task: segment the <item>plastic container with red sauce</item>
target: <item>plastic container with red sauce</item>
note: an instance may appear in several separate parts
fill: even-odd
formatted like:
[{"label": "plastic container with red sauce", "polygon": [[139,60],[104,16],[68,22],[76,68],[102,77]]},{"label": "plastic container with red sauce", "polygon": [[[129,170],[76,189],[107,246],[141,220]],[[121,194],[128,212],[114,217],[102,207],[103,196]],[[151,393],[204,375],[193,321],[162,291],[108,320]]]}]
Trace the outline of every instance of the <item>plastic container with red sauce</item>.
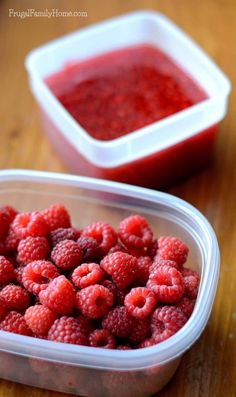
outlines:
[{"label": "plastic container with red sauce", "polygon": [[[150,12],[136,12],[83,29],[47,44],[31,52],[27,57],[26,64],[29,75],[31,88],[40,107],[44,129],[64,161],[73,172],[88,176],[114,180],[153,188],[162,187],[181,178],[206,165],[211,159],[216,131],[219,123],[226,113],[230,84],[227,78],[209,58],[175,25],[162,15]],[[110,81],[114,90],[110,91]]]}]

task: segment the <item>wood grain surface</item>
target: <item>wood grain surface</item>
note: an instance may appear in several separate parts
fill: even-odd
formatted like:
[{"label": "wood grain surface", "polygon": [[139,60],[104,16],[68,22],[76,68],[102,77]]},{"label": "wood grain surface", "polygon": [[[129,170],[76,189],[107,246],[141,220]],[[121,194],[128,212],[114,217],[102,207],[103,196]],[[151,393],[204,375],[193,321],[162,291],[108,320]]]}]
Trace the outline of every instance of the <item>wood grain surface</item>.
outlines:
[{"label": "wood grain surface", "polygon": [[[76,29],[113,16],[141,8],[157,10],[165,14],[183,28],[218,64],[230,78],[233,86],[236,82],[236,0],[230,0],[98,0],[52,1],[0,0],[0,168],[21,168],[68,172],[42,133],[36,105],[29,91],[26,73],[24,67],[24,58],[31,49],[56,37]],[[185,354],[180,366],[172,380],[157,396],[162,397],[236,397],[236,234],[236,95],[233,89],[230,100],[229,111],[221,126],[218,136],[213,165],[185,182],[168,190],[190,202],[203,212],[216,230],[221,250],[221,270],[218,290],[212,314],[205,331],[197,343]],[[31,7],[39,10],[55,8],[61,10],[76,10],[88,12],[88,18],[12,18],[8,17],[9,7],[20,11]],[[54,397],[63,394],[33,388],[1,380],[0,385],[0,397]]]}]

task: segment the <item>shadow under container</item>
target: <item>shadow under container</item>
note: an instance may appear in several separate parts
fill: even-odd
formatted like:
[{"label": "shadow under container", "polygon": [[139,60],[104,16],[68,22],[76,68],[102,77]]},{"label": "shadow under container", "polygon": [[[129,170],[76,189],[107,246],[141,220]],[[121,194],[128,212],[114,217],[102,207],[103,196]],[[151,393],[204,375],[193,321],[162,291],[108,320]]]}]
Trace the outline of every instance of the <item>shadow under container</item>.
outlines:
[{"label": "shadow under container", "polygon": [[[228,97],[230,90],[230,83],[224,74],[194,42],[173,23],[163,15],[152,12],[141,11],[122,16],[78,31],[53,41],[31,52],[26,59],[26,67],[28,71],[31,89],[39,106],[42,117],[43,128],[62,159],[72,172],[87,176],[119,181],[136,185],[157,188],[165,186],[187,176],[208,164],[212,157],[217,127],[226,114]],[[46,78],[62,69],[66,63],[83,61],[98,55],[118,49],[141,44],[149,44],[158,48],[166,54],[201,86],[206,93],[208,98],[186,109],[119,138],[108,141],[97,140],[91,137],[73,118],[61,104],[45,83]]]},{"label": "shadow under container", "polygon": [[186,242],[190,251],[187,266],[200,272],[201,280],[195,307],[192,315],[184,327],[172,337],[157,345],[147,348],[128,351],[120,351],[66,344],[28,337],[0,331],[0,377],[28,385],[84,396],[103,397],[131,397],[148,397],[161,389],[172,377],[184,352],[199,338],[207,323],[213,303],[217,285],[219,270],[219,251],[215,234],[206,219],[194,208],[185,202],[171,195],[138,187],[107,181],[70,175],[20,170],[0,171],[0,203],[14,205],[19,211],[41,210],[55,202],[62,202],[70,212],[75,227],[83,227],[89,223],[102,219],[116,228],[121,219],[133,213],[143,214],[148,220],[156,236],[165,235],[174,235]]}]

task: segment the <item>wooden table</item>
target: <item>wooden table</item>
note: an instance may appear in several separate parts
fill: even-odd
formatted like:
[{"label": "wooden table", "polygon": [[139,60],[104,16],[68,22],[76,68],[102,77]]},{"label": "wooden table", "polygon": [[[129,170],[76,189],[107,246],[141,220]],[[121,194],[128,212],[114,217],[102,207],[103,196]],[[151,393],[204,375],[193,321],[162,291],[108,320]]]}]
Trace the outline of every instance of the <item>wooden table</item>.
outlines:
[{"label": "wooden table", "polygon": [[[58,36],[98,21],[126,12],[142,8],[154,9],[162,12],[172,19],[194,38],[219,65],[231,79],[232,83],[236,83],[236,4],[235,0],[155,0],[111,0],[45,1],[36,2],[23,0],[13,0],[0,2],[0,37],[1,43],[0,52],[1,56],[0,67],[1,84],[0,109],[0,164],[1,168],[20,168],[56,171],[67,171],[56,154],[55,154],[41,130],[36,105],[29,91],[24,64],[24,59],[29,50]],[[219,286],[212,314],[205,331],[198,342],[185,355],[175,376],[163,391],[159,393],[159,397],[231,397],[236,396],[236,304],[235,296],[236,288],[236,201],[235,197],[236,191],[236,99],[234,91],[231,96],[229,112],[220,129],[215,154],[214,165],[185,182],[170,189],[170,192],[179,196],[190,202],[203,212],[215,228],[219,241],[222,256]],[[39,10],[55,8],[68,11],[69,6],[71,10],[87,11],[88,18],[30,18],[22,19],[8,17],[9,8],[25,10],[30,7]],[[54,397],[61,394],[53,392],[36,389],[0,380],[0,397]]]}]

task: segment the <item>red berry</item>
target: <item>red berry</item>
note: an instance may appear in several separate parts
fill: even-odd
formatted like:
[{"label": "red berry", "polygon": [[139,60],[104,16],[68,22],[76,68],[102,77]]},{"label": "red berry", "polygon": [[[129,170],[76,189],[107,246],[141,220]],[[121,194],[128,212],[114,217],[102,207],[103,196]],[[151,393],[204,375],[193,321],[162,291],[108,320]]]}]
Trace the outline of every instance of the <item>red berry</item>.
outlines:
[{"label": "red berry", "polygon": [[124,219],[119,225],[118,230],[118,234],[120,239],[125,246],[129,248],[139,248],[148,247],[152,242],[153,234],[145,218],[139,215],[133,215]]},{"label": "red berry", "polygon": [[22,282],[24,286],[27,290],[35,295],[39,295],[40,291],[45,290],[48,286],[50,281],[54,279],[59,276],[58,270],[51,262],[42,260],[37,260],[39,261],[34,261],[28,264],[24,269],[22,273]]},{"label": "red berry", "polygon": [[157,258],[155,258],[153,263],[152,264],[149,269],[149,272],[150,274],[155,272],[158,267],[166,265],[177,268],[178,269],[179,267],[176,262],[170,260],[166,260]]},{"label": "red berry", "polygon": [[146,285],[147,282],[149,277],[149,270],[152,264],[151,258],[148,256],[142,256],[138,258],[138,266],[135,279],[135,285],[139,285],[138,286],[142,285]]},{"label": "red berry", "polygon": [[141,342],[150,335],[150,317],[148,317],[144,319],[134,319],[134,321],[131,334],[129,336],[129,341],[134,344],[137,344]]},{"label": "red berry", "polygon": [[6,304],[4,299],[0,297],[0,320],[1,322],[4,318],[7,312],[7,309]]},{"label": "red berry", "polygon": [[91,319],[88,318],[81,314],[79,314],[77,318],[78,323],[79,331],[86,335],[90,334],[94,329],[94,325]]},{"label": "red berry", "polygon": [[154,258],[157,254],[158,247],[158,243],[157,239],[153,239],[151,243],[147,249],[147,254],[151,259],[155,259]]},{"label": "red berry", "polygon": [[108,289],[101,285],[96,284],[87,287],[83,289],[77,293],[77,307],[81,310],[82,314],[90,318],[95,318],[93,319],[99,318],[105,315],[113,304],[113,295]]},{"label": "red berry", "polygon": [[178,301],[182,296],[184,292],[184,283],[183,278],[180,272],[176,268],[166,265],[157,268],[154,273],[151,273],[149,279],[147,283],[147,287],[153,291],[156,295],[157,301],[162,302],[170,303]]},{"label": "red berry", "polygon": [[180,308],[187,318],[189,318],[191,315],[193,311],[195,303],[195,301],[190,299],[187,297],[183,296],[180,301],[175,304],[176,307]]},{"label": "red berry", "polygon": [[0,240],[4,240],[7,235],[9,228],[10,224],[10,220],[9,216],[3,208],[0,208]]},{"label": "red berry", "polygon": [[22,279],[22,275],[24,270],[24,267],[19,267],[14,269],[15,279],[18,284],[23,285]]},{"label": "red berry", "polygon": [[29,212],[22,213],[17,215],[16,216],[12,224],[12,227],[14,231],[18,238],[23,239],[30,236],[35,237],[45,237],[47,234],[48,230],[47,225],[43,217],[39,212],[36,211],[31,213]]},{"label": "red berry", "polygon": [[4,300],[7,308],[10,312],[11,310],[16,311],[20,311],[18,312],[24,311],[29,307],[30,301],[30,297],[28,292],[20,286],[12,285],[7,285],[1,290],[0,295]]},{"label": "red berry", "polygon": [[112,247],[111,248],[108,253],[109,254],[111,254],[117,252],[121,252],[128,253],[127,249],[119,243],[118,243]]},{"label": "red berry", "polygon": [[49,240],[51,244],[52,247],[54,247],[60,242],[64,240],[71,240],[76,241],[77,237],[77,233],[75,229],[72,227],[68,228],[59,228],[54,230],[50,232],[49,236]]},{"label": "red berry", "polygon": [[14,268],[10,261],[5,258],[4,256],[0,256],[0,286],[3,286],[9,283],[13,280],[14,280],[15,276],[14,272]]},{"label": "red berry", "polygon": [[10,311],[5,317],[3,321],[0,324],[0,330],[14,333],[27,336],[31,336],[31,332],[25,321],[24,317],[21,314],[14,311]]},{"label": "red berry", "polygon": [[63,240],[54,247],[51,253],[51,258],[54,263],[61,269],[65,270],[69,270],[73,269],[81,263],[83,253],[79,246],[75,241],[69,240]]},{"label": "red berry", "polygon": [[16,234],[14,230],[13,230],[11,226],[4,242],[6,251],[8,252],[12,252],[17,251],[18,245],[20,241],[20,239]]},{"label": "red berry", "polygon": [[87,340],[86,336],[82,333],[81,332],[78,327],[78,323],[76,319],[72,317],[63,316],[55,321],[49,330],[48,335],[48,340],[64,343],[74,344],[81,345],[87,345]]},{"label": "red berry", "polygon": [[174,237],[160,237],[158,240],[158,244],[159,248],[158,253],[160,259],[171,260],[177,263],[178,266],[182,266],[186,261],[188,254],[188,247],[180,240]]},{"label": "red berry", "polygon": [[48,307],[53,311],[61,315],[65,315],[71,313],[75,306],[76,299],[76,295],[73,286],[65,276],[59,276],[52,280],[49,284],[45,290],[43,290],[39,293],[40,303]]},{"label": "red berry", "polygon": [[83,264],[79,266],[75,269],[74,270],[71,277],[72,281],[76,287],[80,288],[84,288],[94,284],[98,284],[102,279],[104,274],[103,271],[99,265],[95,263],[91,263],[87,264],[88,263],[83,263]]},{"label": "red berry", "polygon": [[154,292],[151,291],[145,287],[138,287],[132,289],[129,294],[126,295],[124,303],[125,303],[125,307],[126,307],[129,314],[136,318],[141,319],[148,317],[153,311],[156,305],[156,298]]},{"label": "red berry", "polygon": [[200,281],[200,277],[199,273],[191,269],[187,268],[183,268],[181,271],[181,273],[183,277],[185,289],[184,294],[191,299],[196,299],[198,292],[199,285]]},{"label": "red berry", "polygon": [[45,306],[39,305],[35,305],[37,306],[32,306],[27,309],[24,316],[25,321],[28,326],[35,335],[37,335],[41,336],[46,334],[56,319],[57,316],[52,310]]},{"label": "red berry", "polygon": [[115,232],[111,227],[109,224],[102,222],[98,222],[91,224],[84,228],[82,235],[83,236],[94,238],[97,242],[99,246],[100,252],[104,255],[106,255],[111,248],[112,247],[116,244],[117,240],[117,236]]},{"label": "red berry", "polygon": [[25,264],[29,263],[33,261],[42,259],[46,259],[49,251],[49,247],[47,239],[44,237],[28,237],[25,239],[20,241],[19,245],[18,246],[18,253],[17,258],[18,262]]},{"label": "red berry", "polygon": [[122,252],[115,252],[117,253],[107,255],[101,262],[101,266],[105,271],[112,279],[119,289],[123,289],[127,286],[132,284],[135,279],[138,266],[137,258]]},{"label": "red berry", "polygon": [[116,349],[119,350],[131,350],[132,349],[131,346],[127,345],[129,344],[124,344],[122,345],[118,345]]},{"label": "red berry", "polygon": [[113,336],[108,330],[104,329],[97,329],[91,333],[89,337],[89,345],[93,347],[98,347],[108,349],[115,349],[115,340]]},{"label": "red berry", "polygon": [[17,214],[18,212],[13,207],[9,205],[5,205],[0,208],[0,212],[4,212],[8,217],[9,221],[9,223],[13,223],[12,222]]},{"label": "red berry", "polygon": [[127,310],[124,306],[118,306],[110,311],[103,319],[102,322],[102,326],[105,330],[106,329],[112,333],[115,337],[124,338],[128,337],[131,333],[133,328],[134,321],[133,319],[129,314]]},{"label": "red berry", "polygon": [[168,337],[176,333],[179,329],[183,327],[187,320],[186,316],[184,314],[178,307],[172,306],[165,306],[156,309],[151,318],[151,328],[153,336],[155,340],[160,339],[164,336],[166,336],[166,330],[170,335]]},{"label": "red berry", "polygon": [[77,242],[80,248],[82,249],[83,253],[83,262],[89,262],[94,260],[100,256],[99,247],[97,240],[91,237],[81,236],[78,240]]},{"label": "red berry", "polygon": [[156,344],[155,340],[151,337],[149,338],[144,339],[140,344],[139,342],[138,348],[145,348],[150,347]]},{"label": "red berry", "polygon": [[48,209],[46,209],[41,212],[47,224],[49,231],[51,231],[55,230],[59,228],[67,228],[71,227],[70,218],[70,217],[65,207],[61,204],[56,203],[51,205]]}]

